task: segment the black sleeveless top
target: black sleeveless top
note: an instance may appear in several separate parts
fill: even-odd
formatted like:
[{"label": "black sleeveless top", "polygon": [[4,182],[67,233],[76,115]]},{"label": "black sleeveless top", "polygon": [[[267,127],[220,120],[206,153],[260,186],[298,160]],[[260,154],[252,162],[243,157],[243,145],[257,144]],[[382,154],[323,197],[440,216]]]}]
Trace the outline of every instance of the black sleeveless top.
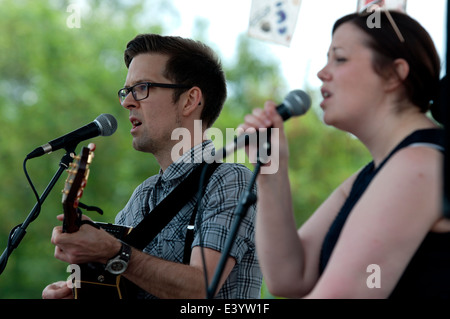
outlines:
[{"label": "black sleeveless top", "polygon": [[[450,298],[450,232],[446,233],[441,233],[429,232],[411,260],[389,298]],[[417,131],[413,133],[402,141],[384,160],[375,170],[373,162],[369,163],[358,175],[353,185],[350,193],[348,197],[331,226],[324,240],[321,252],[319,270],[321,275],[327,264],[347,218],[355,205],[377,173],[381,170],[385,163],[391,158],[394,153],[403,148],[413,144],[432,144],[443,152],[444,148],[444,131],[439,129],[426,129]]]}]

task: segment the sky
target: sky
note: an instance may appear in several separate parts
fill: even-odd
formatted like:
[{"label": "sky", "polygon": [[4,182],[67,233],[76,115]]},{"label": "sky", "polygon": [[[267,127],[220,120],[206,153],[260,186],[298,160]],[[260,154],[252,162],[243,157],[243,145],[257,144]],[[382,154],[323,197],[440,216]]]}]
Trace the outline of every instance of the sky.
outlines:
[{"label": "sky", "polygon": [[[357,0],[302,0],[295,31],[289,47],[259,40],[267,49],[272,54],[280,61],[283,74],[290,90],[320,87],[321,82],[317,77],[317,73],[326,63],[326,56],[331,40],[331,30],[334,23],[337,19],[349,13],[355,12],[357,7]],[[196,18],[200,17],[209,20],[208,39],[218,47],[225,58],[232,58],[237,38],[242,33],[247,34],[251,4],[253,0],[172,0],[173,4],[180,14],[181,24],[169,30],[170,34],[191,37],[194,23]],[[420,22],[431,35],[440,54],[442,61],[445,55],[446,37],[446,6],[447,0],[407,0],[407,13]]]}]

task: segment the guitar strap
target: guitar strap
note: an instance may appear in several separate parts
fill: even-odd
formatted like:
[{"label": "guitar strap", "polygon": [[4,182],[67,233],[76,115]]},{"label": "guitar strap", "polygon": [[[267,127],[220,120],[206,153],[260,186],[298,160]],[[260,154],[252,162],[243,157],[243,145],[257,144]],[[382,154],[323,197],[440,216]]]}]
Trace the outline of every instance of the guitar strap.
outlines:
[{"label": "guitar strap", "polygon": [[[145,216],[143,220],[122,240],[126,243],[138,249],[143,250],[154,238],[173,218],[189,200],[193,198],[199,191],[203,192],[206,187],[208,180],[215,170],[221,163],[215,163],[207,164],[204,162],[199,165],[167,196],[149,213]],[[195,222],[195,218],[199,202],[197,202],[189,223],[187,232],[183,262],[188,264],[190,258],[191,246],[193,239],[193,226]],[[206,182],[201,190],[199,190],[201,178]],[[202,172],[204,167],[207,172]],[[203,178],[202,173],[205,173]]]}]

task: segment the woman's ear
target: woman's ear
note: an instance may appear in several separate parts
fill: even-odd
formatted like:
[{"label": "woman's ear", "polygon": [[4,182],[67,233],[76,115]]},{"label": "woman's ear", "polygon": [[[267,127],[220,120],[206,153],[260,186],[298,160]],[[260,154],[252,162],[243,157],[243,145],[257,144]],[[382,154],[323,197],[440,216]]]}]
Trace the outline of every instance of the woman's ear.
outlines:
[{"label": "woman's ear", "polygon": [[399,86],[405,81],[409,74],[410,68],[408,62],[404,59],[399,59],[401,58],[397,59],[393,62],[392,72],[393,71],[390,75],[388,81],[388,89],[391,89],[389,90],[395,89]]},{"label": "woman's ear", "polygon": [[398,59],[394,61],[394,65],[396,72],[397,75],[402,82],[405,81],[409,74],[410,69],[407,61],[403,59]]},{"label": "woman's ear", "polygon": [[195,86],[194,86],[186,92],[186,97],[185,102],[183,106],[183,111],[182,111],[184,116],[189,116],[195,111],[202,108],[202,92],[200,88]]}]

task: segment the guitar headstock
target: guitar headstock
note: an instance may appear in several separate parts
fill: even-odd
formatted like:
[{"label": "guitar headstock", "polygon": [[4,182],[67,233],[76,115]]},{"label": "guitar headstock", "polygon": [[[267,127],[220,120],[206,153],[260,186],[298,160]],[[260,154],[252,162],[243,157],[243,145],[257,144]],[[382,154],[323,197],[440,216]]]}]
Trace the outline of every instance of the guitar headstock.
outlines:
[{"label": "guitar headstock", "polygon": [[91,143],[87,147],[83,147],[79,155],[74,156],[74,161],[72,162],[67,170],[68,174],[63,191],[62,201],[64,213],[63,232],[67,232],[69,233],[76,232],[80,226],[80,218],[78,209],[79,201],[81,198],[89,176],[89,167],[94,156],[95,144]]}]

